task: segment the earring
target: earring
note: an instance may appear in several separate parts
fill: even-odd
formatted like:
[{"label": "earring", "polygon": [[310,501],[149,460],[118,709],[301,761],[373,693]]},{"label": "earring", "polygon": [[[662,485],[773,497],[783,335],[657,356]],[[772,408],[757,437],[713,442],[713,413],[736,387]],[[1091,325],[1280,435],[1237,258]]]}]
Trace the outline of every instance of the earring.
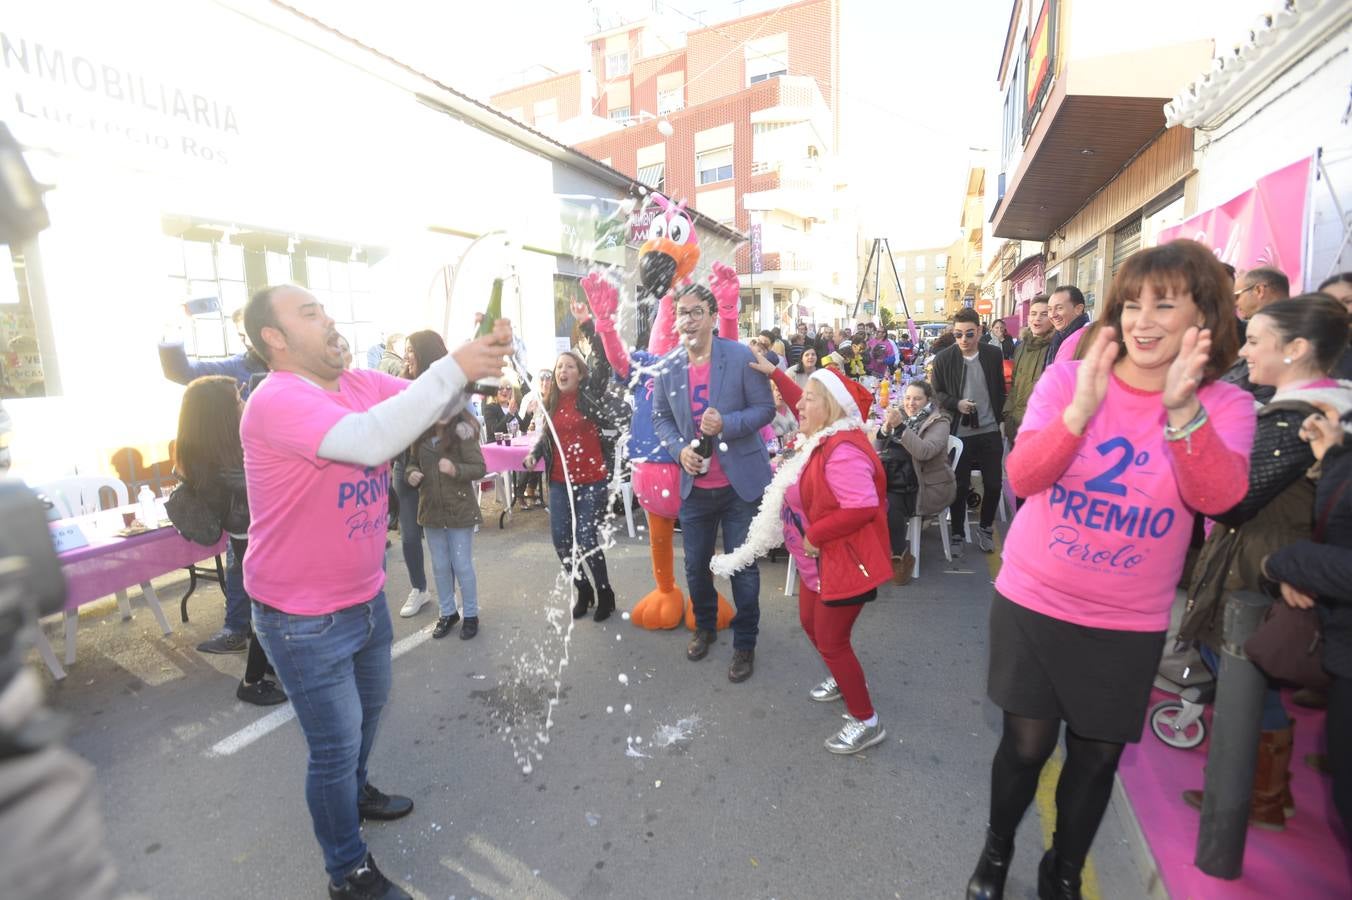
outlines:
[{"label": "earring", "polygon": [[1293,362],[1292,358],[1288,357],[1284,357],[1282,360],[1284,364],[1289,365]]}]

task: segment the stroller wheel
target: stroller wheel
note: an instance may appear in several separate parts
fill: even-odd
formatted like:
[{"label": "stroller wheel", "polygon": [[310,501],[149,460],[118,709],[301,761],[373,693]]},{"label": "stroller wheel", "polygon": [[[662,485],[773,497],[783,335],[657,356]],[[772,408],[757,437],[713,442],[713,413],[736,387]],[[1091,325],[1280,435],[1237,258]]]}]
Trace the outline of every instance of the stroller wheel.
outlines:
[{"label": "stroller wheel", "polygon": [[1180,729],[1176,726],[1177,719],[1184,711],[1183,703],[1177,701],[1167,700],[1156,704],[1150,709],[1149,720],[1151,729],[1157,738],[1167,745],[1180,749],[1191,749],[1200,745],[1206,737],[1206,725],[1204,719],[1199,718]]}]

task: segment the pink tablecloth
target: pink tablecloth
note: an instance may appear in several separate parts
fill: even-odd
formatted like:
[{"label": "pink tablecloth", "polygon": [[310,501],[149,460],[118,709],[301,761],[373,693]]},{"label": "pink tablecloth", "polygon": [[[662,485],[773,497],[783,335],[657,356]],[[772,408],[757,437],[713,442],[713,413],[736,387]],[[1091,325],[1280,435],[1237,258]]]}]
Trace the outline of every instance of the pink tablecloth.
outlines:
[{"label": "pink tablecloth", "polygon": [[173,527],[164,527],[126,538],[91,538],[90,545],[61,553],[59,558],[67,583],[68,593],[65,608],[72,611],[83,604],[226,552],[226,537],[210,548],[184,539]]},{"label": "pink tablecloth", "polygon": [[[506,446],[491,443],[482,445],[482,449],[488,473],[522,471],[522,464],[539,436],[534,434],[519,436]],[[544,465],[543,460],[537,460],[534,471],[543,471]]]}]

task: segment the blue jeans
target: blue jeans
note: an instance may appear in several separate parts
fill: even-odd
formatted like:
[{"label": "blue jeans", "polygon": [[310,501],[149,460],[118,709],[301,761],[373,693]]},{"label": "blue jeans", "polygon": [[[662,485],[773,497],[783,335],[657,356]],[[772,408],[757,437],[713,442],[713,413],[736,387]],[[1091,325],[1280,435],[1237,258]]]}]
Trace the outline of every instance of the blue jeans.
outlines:
[{"label": "blue jeans", "polygon": [[243,580],[243,560],[234,550],[235,541],[230,539],[227,543],[226,559],[225,606],[224,630],[237,634],[247,633],[250,626],[250,599],[245,590]]},{"label": "blue jeans", "polygon": [[393,475],[399,506],[399,529],[403,555],[412,588],[424,592],[427,586],[423,549],[423,528],[417,522],[418,499],[419,495],[418,489],[408,485],[405,479],[405,468],[401,465],[394,467]]},{"label": "blue jeans", "polygon": [[[567,487],[564,483],[549,481],[551,538],[559,558],[567,568],[571,559],[573,547],[573,515],[575,511],[577,544],[591,570],[593,587],[598,591],[609,588],[608,573],[604,555],[598,548],[598,525],[605,518],[608,482],[602,481],[581,485],[573,484],[573,507],[569,505]],[[569,573],[575,581],[582,578],[582,572]]]},{"label": "blue jeans", "polygon": [[292,616],[254,602],[252,625],[295,709],[309,751],[306,784],[306,799],[327,872],[337,882],[363,862],[368,849],[361,836],[358,813],[358,791],[367,782],[367,762],[377,731],[379,719],[390,692],[392,626],[383,590],[370,601],[323,616]]},{"label": "blue jeans", "polygon": [[437,587],[439,608],[441,616],[450,616],[456,612],[455,593],[457,580],[460,586],[464,618],[469,618],[478,616],[477,591],[477,581],[472,558],[473,527],[451,529],[426,526],[425,531],[432,559],[433,570]]},{"label": "blue jeans", "polygon": [[[734,550],[746,541],[750,523],[757,510],[757,503],[741,500],[732,486],[708,490],[696,487],[682,500],[679,516],[683,538],[685,574],[698,629],[716,631],[717,611],[717,594],[709,565],[715,549],[716,532],[721,524],[725,553]],[[753,564],[731,576],[736,613],[731,623],[734,649],[750,650],[756,647],[759,618],[759,572],[757,564]]]},{"label": "blue jeans", "polygon": [[[1286,729],[1291,725],[1291,721],[1282,703],[1280,691],[1269,678],[1269,684],[1264,693],[1260,722],[1260,731],[1277,731]],[[1205,663],[1214,675],[1219,675],[1220,663],[1219,655],[1205,644],[1199,644],[1198,648]]]}]

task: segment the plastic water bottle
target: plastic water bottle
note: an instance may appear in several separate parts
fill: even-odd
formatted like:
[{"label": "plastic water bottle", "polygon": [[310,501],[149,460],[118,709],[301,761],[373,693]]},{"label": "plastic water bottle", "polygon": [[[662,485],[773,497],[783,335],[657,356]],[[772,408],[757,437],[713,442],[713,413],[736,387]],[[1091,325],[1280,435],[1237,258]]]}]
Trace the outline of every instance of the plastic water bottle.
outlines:
[{"label": "plastic water bottle", "polygon": [[154,494],[148,485],[142,485],[137,495],[138,517],[143,525],[147,528],[155,528],[158,524],[158,510]]}]

